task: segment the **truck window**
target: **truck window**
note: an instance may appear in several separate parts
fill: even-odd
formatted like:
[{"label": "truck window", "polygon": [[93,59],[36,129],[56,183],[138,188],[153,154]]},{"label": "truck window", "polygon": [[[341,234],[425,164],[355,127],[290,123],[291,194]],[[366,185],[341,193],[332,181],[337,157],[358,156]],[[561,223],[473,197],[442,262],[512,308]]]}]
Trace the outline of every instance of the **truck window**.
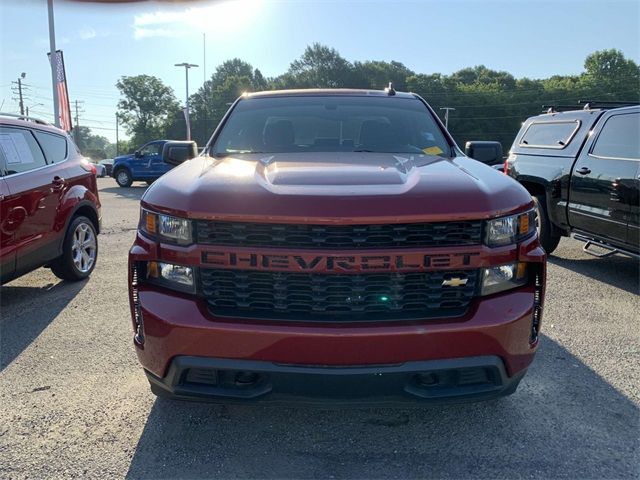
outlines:
[{"label": "truck window", "polygon": [[598,136],[590,154],[598,157],[618,159],[640,159],[640,113],[625,114],[613,115],[607,120]]},{"label": "truck window", "polygon": [[580,121],[547,121],[543,122],[532,122],[523,135],[519,143],[520,147],[563,149],[569,144],[576,132],[580,126]]},{"label": "truck window", "polygon": [[414,98],[383,97],[379,98],[348,96],[292,96],[273,98],[251,98],[238,102],[212,148],[212,154],[247,153],[325,152],[377,152],[427,154],[450,156],[452,149],[429,111],[422,102]]},{"label": "truck window", "polygon": [[161,148],[162,144],[160,143],[153,143],[145,145],[141,150],[140,149],[142,155],[159,155],[161,152]]}]

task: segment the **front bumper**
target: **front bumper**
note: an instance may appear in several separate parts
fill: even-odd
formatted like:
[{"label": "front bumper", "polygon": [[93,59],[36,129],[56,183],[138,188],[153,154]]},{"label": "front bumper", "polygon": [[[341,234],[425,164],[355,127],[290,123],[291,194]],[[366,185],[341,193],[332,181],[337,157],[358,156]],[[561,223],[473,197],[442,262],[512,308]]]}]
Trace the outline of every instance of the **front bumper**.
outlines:
[{"label": "front bumper", "polygon": [[165,377],[160,378],[146,371],[153,392],[159,395],[176,399],[210,401],[224,403],[256,403],[274,405],[303,404],[319,404],[323,406],[361,405],[432,404],[486,400],[514,393],[526,370],[511,377],[507,376],[502,360],[494,356],[484,356],[455,359],[409,362],[397,365],[340,367],[285,365],[261,361],[219,359],[202,357],[178,356],[172,361]]},{"label": "front bumper", "polygon": [[[155,392],[181,398],[208,398],[229,401],[256,399],[277,402],[288,396],[305,399],[327,397],[326,391],[343,393],[343,400],[364,400],[373,396],[392,399],[430,401],[491,398],[512,392],[533,359],[538,343],[531,335],[537,302],[541,305],[544,297],[545,254],[533,239],[517,248],[493,253],[493,265],[517,260],[535,263],[541,274],[542,289],[538,291],[533,284],[474,300],[465,314],[454,318],[435,318],[415,321],[330,323],[295,321],[272,321],[214,316],[209,310],[205,299],[130,279],[130,297],[134,322],[143,325],[141,336],[134,342],[138,356]],[[184,377],[191,368],[217,372],[252,372],[262,375],[261,391],[253,388],[231,389],[231,396],[219,390],[217,385],[195,385]],[[130,253],[130,273],[135,262],[163,259],[179,263],[181,250],[158,245],[139,236]],[[443,377],[446,381],[437,388],[410,390],[416,374],[452,370]],[[452,379],[470,374],[466,368],[476,369],[490,381],[477,385],[459,384]],[[225,381],[226,375],[203,373]],[[364,387],[362,391],[351,391],[351,384]],[[246,397],[248,391],[260,393]]]}]

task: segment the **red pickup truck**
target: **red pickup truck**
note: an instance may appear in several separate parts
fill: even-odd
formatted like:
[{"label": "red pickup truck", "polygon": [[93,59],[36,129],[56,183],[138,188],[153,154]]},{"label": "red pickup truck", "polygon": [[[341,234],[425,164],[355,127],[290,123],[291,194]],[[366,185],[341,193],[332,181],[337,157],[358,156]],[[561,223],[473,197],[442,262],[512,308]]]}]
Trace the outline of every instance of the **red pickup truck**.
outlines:
[{"label": "red pickup truck", "polygon": [[[308,90],[267,92],[244,95],[231,106],[201,155],[184,162],[153,184],[142,197],[140,227],[129,256],[129,284],[135,348],[154,393],[180,399],[274,403],[302,401],[365,404],[481,400],[514,393],[533,358],[538,344],[545,285],[545,254],[538,241],[532,198],[516,181],[489,167],[464,156],[428,104],[418,96],[389,89],[382,91],[346,90]],[[164,160],[174,164],[193,156],[193,145],[169,142],[163,149]]]}]

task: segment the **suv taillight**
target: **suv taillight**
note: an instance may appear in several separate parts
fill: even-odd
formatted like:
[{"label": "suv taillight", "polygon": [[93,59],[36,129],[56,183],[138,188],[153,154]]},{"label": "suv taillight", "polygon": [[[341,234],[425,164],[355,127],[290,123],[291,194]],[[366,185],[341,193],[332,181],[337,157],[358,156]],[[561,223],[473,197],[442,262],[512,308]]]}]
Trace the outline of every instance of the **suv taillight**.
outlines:
[{"label": "suv taillight", "polygon": [[503,172],[505,175],[508,174],[508,159],[505,159],[503,165]]},{"label": "suv taillight", "polygon": [[97,170],[94,164],[90,162],[86,159],[82,159],[80,163],[82,168],[87,171],[92,173],[92,174],[96,175]]}]

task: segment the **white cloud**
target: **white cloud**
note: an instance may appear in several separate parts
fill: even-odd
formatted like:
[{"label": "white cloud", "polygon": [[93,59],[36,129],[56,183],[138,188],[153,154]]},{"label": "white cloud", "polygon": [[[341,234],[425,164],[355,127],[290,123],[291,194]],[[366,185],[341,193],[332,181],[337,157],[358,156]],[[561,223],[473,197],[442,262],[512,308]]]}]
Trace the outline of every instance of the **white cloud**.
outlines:
[{"label": "white cloud", "polygon": [[94,38],[97,36],[97,33],[93,28],[89,27],[82,27],[78,33],[78,35],[82,40],[86,40]]},{"label": "white cloud", "polygon": [[158,10],[154,12],[145,13],[134,16],[133,29],[133,35],[135,39],[154,37],[176,37],[190,34],[195,30],[199,32],[208,31],[218,32],[223,31],[237,30],[240,25],[246,25],[258,12],[263,0],[232,0],[201,7],[192,7],[181,10]]}]

